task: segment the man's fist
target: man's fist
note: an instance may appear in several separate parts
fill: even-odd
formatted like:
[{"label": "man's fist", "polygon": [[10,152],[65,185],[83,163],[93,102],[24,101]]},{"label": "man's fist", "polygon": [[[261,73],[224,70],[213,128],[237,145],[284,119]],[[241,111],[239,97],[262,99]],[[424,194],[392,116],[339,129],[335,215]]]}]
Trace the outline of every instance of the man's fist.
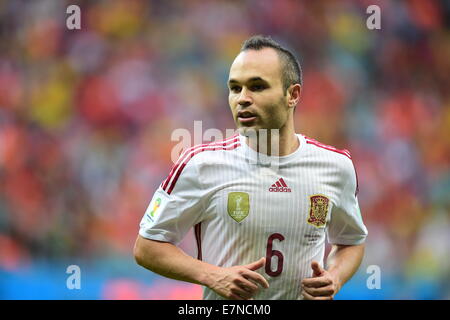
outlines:
[{"label": "man's fist", "polygon": [[313,271],[312,277],[303,279],[302,284],[302,294],[305,300],[329,300],[333,299],[335,294],[340,290],[339,282],[334,275],[321,267],[318,262],[314,261],[310,264]]},{"label": "man's fist", "polygon": [[269,284],[265,278],[255,271],[259,269],[265,265],[265,257],[246,265],[240,266],[235,266],[227,268],[218,268],[215,272],[210,275],[212,278],[211,284],[207,285],[218,294],[228,299],[239,300],[246,300],[250,299],[259,291],[260,287],[268,288]]}]

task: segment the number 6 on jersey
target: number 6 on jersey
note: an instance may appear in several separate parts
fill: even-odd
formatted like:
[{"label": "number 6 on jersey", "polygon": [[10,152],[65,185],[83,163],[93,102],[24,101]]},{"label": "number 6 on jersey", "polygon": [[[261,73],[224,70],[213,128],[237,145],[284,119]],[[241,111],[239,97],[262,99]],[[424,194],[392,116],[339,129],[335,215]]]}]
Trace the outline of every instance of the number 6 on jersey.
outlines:
[{"label": "number 6 on jersey", "polygon": [[[272,250],[273,240],[276,239],[280,241],[282,241],[285,239],[284,236],[279,233],[274,233],[269,236],[267,244],[266,253],[266,261],[265,270],[268,275],[272,277],[275,277],[280,275],[283,270],[283,262],[284,258],[282,253],[280,251],[276,250]],[[272,259],[273,255],[277,257],[277,266],[275,271],[272,271],[271,264],[272,266]]]}]

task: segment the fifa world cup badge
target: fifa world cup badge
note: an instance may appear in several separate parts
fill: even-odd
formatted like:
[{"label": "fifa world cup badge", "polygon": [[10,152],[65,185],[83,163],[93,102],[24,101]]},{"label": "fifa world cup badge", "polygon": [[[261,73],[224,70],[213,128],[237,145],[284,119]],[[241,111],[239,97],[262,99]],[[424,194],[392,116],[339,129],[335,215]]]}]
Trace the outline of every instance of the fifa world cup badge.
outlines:
[{"label": "fifa world cup badge", "polygon": [[249,194],[244,192],[232,192],[228,194],[228,204],[227,208],[229,216],[239,223],[247,217],[249,213]]},{"label": "fifa world cup badge", "polygon": [[157,211],[161,205],[161,198],[157,198],[156,200],[152,201],[146,211],[146,215],[147,219],[153,222]]},{"label": "fifa world cup badge", "polygon": [[312,225],[319,228],[326,226],[326,221],[328,210],[329,199],[322,195],[314,195],[310,197],[310,207],[309,216],[307,222]]},{"label": "fifa world cup badge", "polygon": [[150,213],[150,214],[153,218],[156,212],[160,206],[161,202],[161,198],[157,198],[154,203],[153,206],[153,208],[151,212]]}]

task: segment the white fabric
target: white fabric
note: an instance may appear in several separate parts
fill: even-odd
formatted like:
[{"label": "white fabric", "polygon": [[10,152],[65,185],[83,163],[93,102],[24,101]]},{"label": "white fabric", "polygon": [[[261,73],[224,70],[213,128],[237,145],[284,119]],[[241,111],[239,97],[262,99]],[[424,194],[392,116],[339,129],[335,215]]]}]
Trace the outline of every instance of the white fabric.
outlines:
[{"label": "white fabric", "polygon": [[[356,195],[356,175],[351,159],[343,154],[308,143],[303,135],[297,134],[301,145],[294,153],[283,157],[268,157],[256,152],[246,145],[245,137],[239,136],[233,150],[207,150],[197,153],[189,160],[176,181],[170,195],[160,186],[156,192],[140,224],[140,235],[146,238],[178,244],[193,225],[201,223],[201,239],[202,261],[224,267],[247,264],[266,256],[269,237],[275,233],[283,235],[284,240],[274,239],[271,247],[283,255],[282,272],[276,276],[269,276],[264,267],[258,270],[269,282],[270,288],[260,290],[254,299],[300,299],[301,279],[312,276],[311,263],[313,259],[323,265],[326,234],[332,244],[354,245],[364,243],[368,231],[363,223]],[[247,192],[249,199],[248,216],[238,223],[228,212],[228,197],[231,192]],[[317,227],[308,222],[311,209],[311,197],[318,194],[329,199],[326,221],[326,225]],[[270,192],[269,190],[281,177],[291,192]],[[222,299],[217,294],[208,288],[204,288],[204,299]],[[272,256],[270,264],[273,273],[279,264],[277,256]],[[157,198],[160,203],[158,208],[154,211]]]}]

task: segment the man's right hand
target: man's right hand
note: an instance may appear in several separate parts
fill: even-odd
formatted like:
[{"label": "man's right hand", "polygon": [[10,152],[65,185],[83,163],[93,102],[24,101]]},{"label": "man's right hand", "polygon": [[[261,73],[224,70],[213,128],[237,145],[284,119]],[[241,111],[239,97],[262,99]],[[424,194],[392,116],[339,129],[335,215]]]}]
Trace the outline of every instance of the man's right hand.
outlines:
[{"label": "man's right hand", "polygon": [[260,260],[241,266],[225,267],[219,268],[210,273],[209,277],[210,279],[208,287],[224,298],[236,300],[249,300],[259,291],[260,287],[269,288],[269,284],[265,278],[254,270],[259,269],[265,265],[265,258],[258,259]]}]

